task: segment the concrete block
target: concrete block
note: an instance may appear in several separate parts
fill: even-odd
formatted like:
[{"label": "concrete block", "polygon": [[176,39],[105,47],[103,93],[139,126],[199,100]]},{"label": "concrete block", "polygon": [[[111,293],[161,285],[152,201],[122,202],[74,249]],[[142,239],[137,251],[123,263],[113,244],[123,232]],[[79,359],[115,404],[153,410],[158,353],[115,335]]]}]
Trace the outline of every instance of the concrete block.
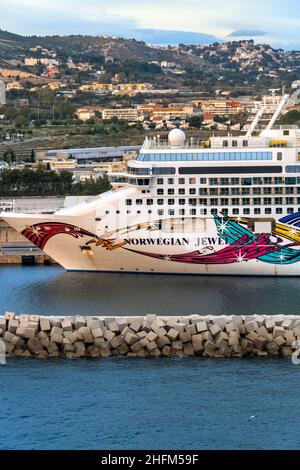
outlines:
[{"label": "concrete block", "polygon": [[293,323],[293,320],[289,319],[287,319],[283,321],[281,325],[284,328],[288,330],[292,329],[294,321]]},{"label": "concrete block", "polygon": [[216,344],[214,342],[210,341],[206,341],[204,344],[205,351],[206,350],[216,350],[217,348]]},{"label": "concrete block", "polygon": [[46,347],[49,354],[52,355],[57,355],[59,353],[59,349],[56,343],[50,342],[49,343],[47,347]]},{"label": "concrete block", "polygon": [[232,332],[230,331],[235,331],[239,330],[239,326],[235,323],[234,322],[230,322],[226,324],[225,328],[227,333]]},{"label": "concrete block", "polygon": [[124,343],[120,345],[117,349],[119,354],[122,355],[124,355],[128,353],[129,351],[128,345],[124,342]]},{"label": "concrete block", "polygon": [[191,336],[196,335],[197,333],[196,325],[194,324],[190,324],[192,325],[188,325],[186,328],[186,332],[191,334]]},{"label": "concrete block", "polygon": [[104,336],[102,329],[99,327],[97,328],[92,328],[91,332],[94,338],[100,338]]},{"label": "concrete block", "polygon": [[111,340],[117,335],[109,330],[108,330],[104,333],[104,337],[107,341],[111,342]]},{"label": "concrete block", "polygon": [[120,335],[116,336],[110,341],[110,343],[113,349],[117,349],[122,344],[126,341],[125,340],[124,336]]},{"label": "concrete block", "polygon": [[12,332],[6,331],[3,338],[4,338],[5,343],[9,343],[12,342],[12,341],[15,336]]},{"label": "concrete block", "polygon": [[144,330],[142,330],[138,332],[137,335],[140,339],[145,338],[147,336],[147,332]]},{"label": "concrete block", "polygon": [[179,322],[179,318],[178,317],[174,318],[172,317],[171,319],[166,322],[166,327],[170,329],[174,328],[175,325]]},{"label": "concrete block", "polygon": [[260,351],[264,349],[268,342],[268,339],[264,337],[259,336],[254,340],[255,348]]},{"label": "concrete block", "polygon": [[195,352],[193,346],[191,342],[186,342],[188,343],[183,344],[183,350],[185,355],[188,356],[194,356],[195,354]]},{"label": "concrete block", "polygon": [[222,330],[218,324],[214,323],[209,329],[209,330],[213,336],[215,336],[219,334]]},{"label": "concrete block", "polygon": [[130,324],[130,329],[134,331],[136,334],[142,328],[144,323],[144,319],[141,317],[133,320]]},{"label": "concrete block", "polygon": [[151,327],[152,331],[153,331],[159,335],[160,336],[162,335],[158,333],[162,328],[165,332],[166,335],[165,324],[162,320],[158,319],[156,321],[152,323]]},{"label": "concrete block", "polygon": [[154,332],[153,331],[149,331],[149,332],[146,336],[146,337],[150,342],[155,341],[157,340],[159,336]]},{"label": "concrete block", "polygon": [[136,334],[128,332],[125,337],[125,342],[130,346],[131,346],[135,343],[139,341],[139,338]]},{"label": "concrete block", "polygon": [[[31,339],[35,337],[36,333],[35,329],[33,328],[27,327],[29,328],[25,328],[24,333],[21,335],[19,335],[25,338],[30,339]],[[16,332],[17,336],[18,334],[18,332],[19,328]]]},{"label": "concrete block", "polygon": [[24,321],[29,322],[29,315],[27,314],[21,314],[19,317],[19,321]]},{"label": "concrete block", "polygon": [[43,331],[50,331],[51,329],[50,321],[49,320],[45,318],[41,318],[40,321],[40,330]]},{"label": "concrete block", "polygon": [[19,326],[19,321],[15,319],[11,320],[9,320],[8,325],[8,331],[12,333],[16,333],[16,331]]},{"label": "concrete block", "polygon": [[[161,355],[161,351],[157,348],[155,349],[150,352],[150,356],[153,357],[160,357]],[[144,355],[141,357],[145,357],[145,354]],[[146,353],[144,351],[142,352]]]},{"label": "concrete block", "polygon": [[192,339],[192,335],[191,334],[186,332],[183,332],[179,334],[179,339],[183,344],[190,343]]},{"label": "concrete block", "polygon": [[279,315],[275,317],[275,320],[276,326],[281,326],[284,320],[285,322],[286,318],[286,317],[282,315]]},{"label": "concrete block", "polygon": [[86,349],[85,345],[83,341],[78,341],[74,343],[75,350],[76,354],[76,357],[85,357],[86,355]]},{"label": "concrete block", "polygon": [[150,342],[146,345],[146,350],[147,348],[148,352],[152,353],[151,352],[157,349],[157,344],[154,342]]},{"label": "concrete block", "polygon": [[74,345],[72,344],[65,344],[64,342],[63,349],[64,354],[67,354],[69,352],[75,353],[76,349]]},{"label": "concrete block", "polygon": [[213,322],[221,328],[221,330],[224,330],[227,322],[228,321],[224,318],[218,317],[220,318],[214,318]]},{"label": "concrete block", "polygon": [[282,337],[284,336],[278,336],[274,338],[274,342],[280,347],[286,344],[286,340]]},{"label": "concrete block", "polygon": [[102,358],[106,358],[112,356],[112,354],[109,347],[107,343],[103,344],[101,344],[100,349],[100,354]]},{"label": "concrete block", "polygon": [[157,346],[161,349],[163,349],[164,346],[168,345],[172,344],[171,343],[170,339],[166,336],[162,336],[164,337],[159,337],[156,341]]},{"label": "concrete block", "polygon": [[269,334],[267,328],[265,326],[261,326],[256,332],[259,336],[267,339],[269,338]]},{"label": "concrete block", "polygon": [[51,337],[55,335],[57,335],[62,336],[63,334],[63,329],[59,327],[53,326],[55,327],[52,327],[50,335]]},{"label": "concrete block", "polygon": [[75,316],[75,328],[76,330],[82,327],[85,327],[86,325],[86,320],[85,318],[81,316],[77,316],[76,318]]},{"label": "concrete block", "polygon": [[228,336],[228,342],[229,346],[233,347],[239,345],[240,343],[240,337],[239,332],[235,331],[231,331]]},{"label": "concrete block", "polygon": [[52,327],[54,326],[55,327],[60,327],[61,329],[62,323],[62,322],[60,318],[58,318],[52,317],[54,318],[50,318],[50,322]]},{"label": "concrete block", "polygon": [[38,315],[30,315],[29,317],[29,321],[31,322],[35,322],[39,323],[40,319],[40,316]]},{"label": "concrete block", "polygon": [[182,351],[183,349],[183,345],[181,341],[176,341],[172,343],[172,347],[173,351]]},{"label": "concrete block", "polygon": [[251,321],[246,323],[245,324],[246,332],[249,333],[250,333],[257,330],[259,327],[257,322],[255,321]]},{"label": "concrete block", "polygon": [[89,356],[93,358],[97,358],[100,357],[100,348],[96,346],[94,344],[87,347],[87,352]]},{"label": "concrete block", "polygon": [[248,353],[252,353],[254,349],[255,346],[253,342],[249,340],[244,338],[243,340],[242,338],[241,344],[243,351]]},{"label": "concrete block", "polygon": [[157,315],[152,314],[148,314],[150,315],[147,315],[144,323],[144,327],[146,331],[150,331],[152,325],[157,319]]},{"label": "concrete block", "polygon": [[295,337],[293,331],[287,331],[284,335],[284,336],[286,340],[286,344],[287,346],[291,346],[295,340]]},{"label": "concrete block", "polygon": [[8,311],[6,311],[4,315],[4,319],[7,320],[13,320],[15,317],[16,316],[15,313]]},{"label": "concrete block", "polygon": [[120,328],[118,323],[115,319],[114,321],[108,323],[108,328],[111,332],[115,333],[119,333],[120,332]]},{"label": "concrete block", "polygon": [[292,357],[294,352],[292,348],[290,347],[283,347],[281,350],[281,354],[285,357]]},{"label": "concrete block", "polygon": [[162,352],[163,356],[167,357],[171,357],[173,353],[172,352],[172,348],[169,346],[164,346],[162,350]]},{"label": "concrete block", "polygon": [[173,328],[171,328],[167,333],[167,337],[172,341],[176,341],[179,335],[179,331]]},{"label": "concrete block", "polygon": [[285,333],[285,329],[284,328],[279,326],[275,326],[273,332],[273,337],[275,338],[279,336],[282,336],[283,337]]},{"label": "concrete block", "polygon": [[64,337],[68,339],[72,344],[76,342],[79,339],[77,333],[72,331],[73,332],[67,331],[65,332],[64,333]]},{"label": "concrete block", "polygon": [[6,331],[7,323],[5,319],[3,318],[5,317],[0,317],[0,328],[4,331]]},{"label": "concrete block", "polygon": [[192,342],[193,348],[195,352],[201,352],[203,349],[203,340],[202,335],[198,334],[200,335],[193,335],[192,338]]},{"label": "concrete block", "polygon": [[240,324],[242,325],[239,325],[239,331],[240,335],[244,335],[243,336],[247,334],[247,332],[244,324]]},{"label": "concrete block", "polygon": [[208,331],[208,329],[207,322],[205,321],[201,321],[196,324],[197,331],[198,333],[202,333]]},{"label": "concrete block", "polygon": [[275,325],[276,327],[275,321],[274,321],[270,319],[266,319],[265,324],[265,326],[268,332],[273,332]]},{"label": "concrete block", "polygon": [[135,343],[131,346],[130,347],[131,351],[136,353],[137,352],[140,350],[144,349],[144,347],[142,343],[141,345],[141,341],[139,341]]},{"label": "concrete block", "polygon": [[259,336],[258,335],[255,331],[251,331],[246,337],[249,341],[255,342]]},{"label": "concrete block", "polygon": [[187,326],[186,324],[179,322],[180,323],[176,323],[173,328],[179,332],[180,333],[184,332],[186,330]]},{"label": "concrete block", "polygon": [[96,319],[92,319],[87,325],[91,330],[101,328],[101,324],[100,320]]},{"label": "concrete block", "polygon": [[32,354],[38,355],[44,351],[43,348],[42,344],[40,342],[37,338],[31,338],[33,339],[29,339],[27,343],[27,346],[29,350]]},{"label": "concrete block", "polygon": [[67,318],[62,321],[62,327],[63,331],[71,331],[73,330],[73,326],[71,321]]},{"label": "concrete block", "polygon": [[53,334],[51,337],[51,342],[55,342],[57,344],[62,344],[63,342],[63,336],[59,334]]}]

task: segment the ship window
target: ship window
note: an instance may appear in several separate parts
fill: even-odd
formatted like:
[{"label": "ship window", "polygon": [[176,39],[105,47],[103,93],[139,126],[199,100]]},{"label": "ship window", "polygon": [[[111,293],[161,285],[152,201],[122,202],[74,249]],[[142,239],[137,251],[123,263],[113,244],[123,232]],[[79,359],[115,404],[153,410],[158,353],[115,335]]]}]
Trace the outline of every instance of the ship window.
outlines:
[{"label": "ship window", "polygon": [[199,201],[199,205],[203,206],[207,206],[208,202],[208,200],[206,199],[200,198]]},{"label": "ship window", "polygon": [[197,204],[197,199],[193,198],[191,199],[189,199],[189,205],[192,206],[196,206]]},{"label": "ship window", "polygon": [[104,213],[109,214],[110,214],[110,211],[107,211]]},{"label": "ship window", "polygon": [[[255,174],[262,173],[282,173],[283,171],[282,166],[229,166],[221,167],[223,166],[215,166],[213,167],[183,167],[179,168],[179,174],[232,174],[247,174],[251,173]],[[300,164],[299,167],[287,167],[287,172],[295,172],[288,169],[297,168],[296,171],[300,173]]]},{"label": "ship window", "polygon": [[272,213],[272,209],[270,208],[266,208],[265,210],[265,214],[268,215],[270,215]]},{"label": "ship window", "polygon": [[180,185],[184,185],[185,183],[185,178],[179,178],[179,183]]},{"label": "ship window", "polygon": [[[285,179],[285,184],[288,185],[292,185],[296,184],[296,178],[292,177],[289,177]],[[298,182],[297,183],[298,185]]]},{"label": "ship window", "polygon": [[189,184],[193,185],[196,184],[196,178],[190,178],[189,180]]},{"label": "ship window", "polygon": [[242,178],[241,183],[243,186],[247,186],[245,185],[251,186],[252,184],[252,179],[250,178]]},{"label": "ship window", "polygon": [[241,205],[240,204],[240,199],[238,198],[233,198],[232,201],[232,205],[237,206]]},{"label": "ship window", "polygon": [[168,205],[175,205],[175,200],[173,199],[168,199]]},{"label": "ship window", "polygon": [[225,148],[229,146],[229,144],[227,140],[224,140],[223,143],[223,147]]},{"label": "ship window", "polygon": [[168,184],[171,185],[175,184],[174,183],[174,178],[169,178],[168,180]]},{"label": "ship window", "polygon": [[284,136],[289,136],[290,134],[289,130],[284,130],[283,133]]},{"label": "ship window", "polygon": [[211,209],[211,214],[213,215],[217,215],[218,214],[218,210],[216,209]]},{"label": "ship window", "polygon": [[157,195],[163,195],[164,193],[164,189],[158,189],[157,191]]},{"label": "ship window", "polygon": [[264,195],[271,195],[272,193],[272,188],[264,188],[264,192],[263,190]]},{"label": "ship window", "polygon": [[184,216],[185,214],[185,209],[179,209],[179,215]]},{"label": "ship window", "polygon": [[237,147],[238,145],[238,144],[237,140],[233,140],[232,143],[232,147]]},{"label": "ship window", "polygon": [[170,216],[174,216],[175,212],[174,209],[169,209],[168,212],[169,217]]},{"label": "ship window", "polygon": [[282,161],[283,157],[283,153],[282,152],[278,152],[277,155],[277,159],[278,161]]},{"label": "ship window", "polygon": [[243,210],[243,214],[245,215],[249,215],[250,213],[250,209],[246,209],[248,208],[244,209]]},{"label": "ship window", "polygon": [[120,214],[120,211],[118,210],[116,210],[116,214]]},{"label": "ship window", "polygon": [[157,202],[158,205],[163,205],[164,203],[164,199],[158,199]]},{"label": "ship window", "polygon": [[247,140],[243,140],[243,147],[248,147],[248,141]]},{"label": "ship window", "polygon": [[137,212],[137,215],[140,215],[141,213],[141,211],[139,209]]},{"label": "ship window", "polygon": [[173,189],[168,189],[168,195],[174,195],[175,194],[175,190],[172,188]]},{"label": "ship window", "polygon": [[270,198],[264,198],[264,205],[272,205],[272,199]]},{"label": "ship window", "polygon": [[210,205],[213,206],[218,206],[218,199],[213,198],[215,199],[210,199]]},{"label": "ship window", "polygon": [[142,205],[143,204],[143,200],[141,199],[136,199],[136,205]]},{"label": "ship window", "polygon": [[221,205],[228,205],[229,201],[227,198],[221,198]]},{"label": "ship window", "polygon": [[[208,193],[208,192],[207,188],[200,188],[199,191],[199,195],[202,196],[207,195]],[[218,195],[218,191],[217,189],[215,194],[214,192],[214,195]],[[193,193],[193,194],[197,194],[195,193],[197,192]],[[191,192],[190,194],[192,194]]]},{"label": "ship window", "polygon": [[181,206],[186,204],[186,200],[184,199],[179,199],[179,205]]},{"label": "ship window", "polygon": [[294,213],[294,209],[293,208],[289,208],[288,207],[287,212],[289,215]]},{"label": "ship window", "polygon": [[127,210],[127,214],[131,214],[131,211],[129,210]]},{"label": "ship window", "polygon": [[148,210],[148,214],[152,214],[152,210]]},{"label": "ship window", "polygon": [[159,209],[158,212],[158,216],[163,216],[164,215],[164,211],[161,209]]},{"label": "ship window", "polygon": [[164,183],[164,179],[160,178],[157,179],[157,184],[159,185],[163,185]]},{"label": "ship window", "polygon": [[294,204],[294,198],[288,197],[286,199],[286,204]]},{"label": "ship window", "polygon": [[233,212],[234,215],[239,215],[239,209],[235,209],[234,207]]},{"label": "ship window", "polygon": [[200,209],[200,215],[207,215],[207,209]]},{"label": "ship window", "polygon": [[271,177],[268,177],[263,179],[264,180],[264,184],[267,185],[272,185],[272,179]]},{"label": "ship window", "polygon": [[147,199],[147,205],[153,205],[153,201],[154,203],[153,199]]},{"label": "ship window", "polygon": [[191,216],[196,215],[196,209],[190,209],[190,215],[193,215]]},{"label": "ship window", "polygon": [[179,191],[179,195],[185,195],[185,189],[184,188],[180,188]]},{"label": "ship window", "polygon": [[132,200],[131,199],[127,199],[126,198],[125,203],[127,206],[131,206],[132,204]]},{"label": "ship window", "polygon": [[223,208],[222,210],[222,214],[224,215],[228,215],[229,210],[227,208]]},{"label": "ship window", "polygon": [[261,213],[261,209],[259,208],[255,208],[254,211],[255,216],[256,215],[260,215]]},{"label": "ship window", "polygon": [[276,214],[280,215],[283,214],[283,209],[281,208],[277,208],[276,210]]},{"label": "ship window", "polygon": [[205,178],[200,178],[200,184],[202,185],[207,184],[207,179]]},{"label": "ship window", "polygon": [[196,188],[192,188],[189,190],[189,194],[192,195],[196,195]]},{"label": "ship window", "polygon": [[152,173],[155,175],[163,175],[174,174],[176,173],[176,169],[175,168],[167,167],[155,167],[152,169]]},{"label": "ship window", "polygon": [[239,185],[239,178],[231,178],[230,182],[232,186],[233,185]]}]

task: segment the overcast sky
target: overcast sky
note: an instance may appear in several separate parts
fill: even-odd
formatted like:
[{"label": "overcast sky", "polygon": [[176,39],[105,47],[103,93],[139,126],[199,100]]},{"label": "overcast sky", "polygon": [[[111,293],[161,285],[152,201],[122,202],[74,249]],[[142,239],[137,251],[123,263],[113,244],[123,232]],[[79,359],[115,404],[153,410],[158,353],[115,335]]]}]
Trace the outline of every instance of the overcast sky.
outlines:
[{"label": "overcast sky", "polygon": [[179,0],[31,0],[0,0],[0,29],[26,35],[36,34],[40,35],[51,34],[89,34],[96,35],[105,34],[142,39],[150,43],[210,43],[216,39],[225,40],[252,37],[258,42],[263,42],[287,49],[300,48],[300,4],[299,0]]}]

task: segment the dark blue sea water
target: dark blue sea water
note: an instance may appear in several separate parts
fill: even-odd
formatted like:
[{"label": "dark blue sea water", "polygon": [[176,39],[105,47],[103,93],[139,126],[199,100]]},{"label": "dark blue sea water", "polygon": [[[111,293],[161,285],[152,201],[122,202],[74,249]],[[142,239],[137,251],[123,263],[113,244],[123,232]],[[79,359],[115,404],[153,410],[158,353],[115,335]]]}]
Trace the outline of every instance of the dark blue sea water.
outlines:
[{"label": "dark blue sea water", "polygon": [[0,392],[1,414],[0,449],[161,449],[300,449],[300,407],[299,394],[300,366],[294,366],[288,359],[206,360],[197,358],[183,359],[170,359],[138,360],[112,359],[96,361],[86,360],[51,360],[44,362],[33,360],[9,360],[7,365],[0,368],[1,383]]},{"label": "dark blue sea water", "polygon": [[141,315],[152,313],[163,315],[210,314],[300,314],[300,279],[296,278],[209,277],[205,276],[174,276],[86,273],[70,273],[57,266],[36,266],[32,267],[12,266],[0,266],[0,312],[11,310],[21,313],[30,313],[72,315],[76,314],[99,315]]},{"label": "dark blue sea water", "polygon": [[[299,398],[300,368],[287,359],[211,360],[197,358],[144,360],[123,359],[91,360],[8,360],[7,366],[0,366],[0,449],[145,449],[149,448],[188,449],[300,449],[300,402]],[[300,314],[300,292],[298,279],[161,276],[67,273],[57,266],[43,267],[2,266],[0,270],[0,311],[13,310],[19,313],[117,315],[157,313],[163,315],[174,314]]]}]

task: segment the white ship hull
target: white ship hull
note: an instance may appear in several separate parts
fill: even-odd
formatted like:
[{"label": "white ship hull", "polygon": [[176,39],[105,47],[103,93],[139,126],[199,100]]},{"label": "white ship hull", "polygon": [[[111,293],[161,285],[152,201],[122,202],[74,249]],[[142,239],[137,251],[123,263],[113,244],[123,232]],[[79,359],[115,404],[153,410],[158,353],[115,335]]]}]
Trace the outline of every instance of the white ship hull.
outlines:
[{"label": "white ship hull", "polygon": [[[255,235],[247,229],[247,220],[238,220],[220,217],[205,219],[206,230],[199,233],[168,233],[155,230],[155,224],[149,229],[132,230],[119,238],[113,237],[102,238],[97,235],[97,226],[82,226],[80,218],[50,216],[14,215],[4,217],[8,223],[34,243],[67,270],[74,271],[141,273],[207,275],[250,276],[300,276],[300,250],[297,245],[300,240],[300,230],[278,221],[273,234],[265,234]],[[283,233],[287,237],[282,239]]]}]

